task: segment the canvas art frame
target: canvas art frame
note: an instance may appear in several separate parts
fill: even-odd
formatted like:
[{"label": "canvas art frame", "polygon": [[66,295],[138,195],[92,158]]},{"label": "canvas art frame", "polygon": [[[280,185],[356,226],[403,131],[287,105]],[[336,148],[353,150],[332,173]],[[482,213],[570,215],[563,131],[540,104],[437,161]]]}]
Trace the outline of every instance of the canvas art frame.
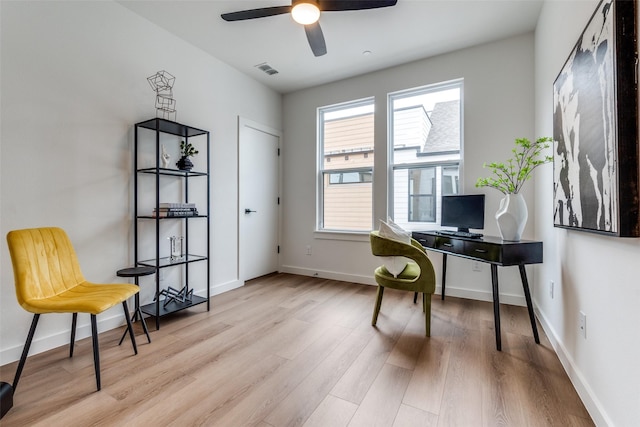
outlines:
[{"label": "canvas art frame", "polygon": [[636,73],[637,43],[636,36],[636,1],[601,0],[554,82],[553,91],[554,180],[553,184],[554,210],[553,214],[555,227],[600,233],[621,237],[640,237],[639,217],[638,172],[638,107]]}]

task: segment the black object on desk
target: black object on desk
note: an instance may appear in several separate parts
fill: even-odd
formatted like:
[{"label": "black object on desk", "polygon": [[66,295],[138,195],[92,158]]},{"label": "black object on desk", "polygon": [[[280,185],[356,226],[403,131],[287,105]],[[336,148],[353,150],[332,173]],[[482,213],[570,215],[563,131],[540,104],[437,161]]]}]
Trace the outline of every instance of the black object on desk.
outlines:
[{"label": "black object on desk", "polygon": [[497,350],[501,352],[500,314],[499,309],[499,294],[497,266],[518,266],[520,274],[535,342],[540,344],[526,272],[525,265],[543,263],[543,242],[537,241],[522,240],[517,242],[505,241],[498,237],[486,236],[482,238],[468,238],[450,235],[442,235],[436,232],[423,231],[412,233],[413,238],[420,242],[422,246],[429,250],[443,253],[442,284],[442,290],[441,297],[444,301],[445,293],[447,255],[452,255],[490,264],[493,290],[494,318]]},{"label": "black object on desk", "polygon": [[[138,279],[139,277],[154,274],[157,270],[153,267],[141,266],[143,267],[132,267],[119,270],[116,273],[118,277],[135,277],[135,285],[139,286]],[[134,315],[132,319],[132,323],[136,321],[138,317],[139,317],[146,335],[150,344],[151,340],[145,320],[140,309],[139,297],[139,293],[135,293],[135,308]],[[119,342],[119,346],[122,343],[128,331],[128,326]]]}]

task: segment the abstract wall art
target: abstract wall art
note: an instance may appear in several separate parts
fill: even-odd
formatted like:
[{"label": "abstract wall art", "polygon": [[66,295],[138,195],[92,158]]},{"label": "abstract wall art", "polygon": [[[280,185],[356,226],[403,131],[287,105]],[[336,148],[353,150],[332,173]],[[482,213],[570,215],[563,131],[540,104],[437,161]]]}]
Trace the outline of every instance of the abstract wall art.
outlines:
[{"label": "abstract wall art", "polygon": [[622,237],[640,237],[639,222],[638,169],[638,129],[636,63],[637,54],[635,1],[601,0],[553,84],[554,180],[554,226]]}]

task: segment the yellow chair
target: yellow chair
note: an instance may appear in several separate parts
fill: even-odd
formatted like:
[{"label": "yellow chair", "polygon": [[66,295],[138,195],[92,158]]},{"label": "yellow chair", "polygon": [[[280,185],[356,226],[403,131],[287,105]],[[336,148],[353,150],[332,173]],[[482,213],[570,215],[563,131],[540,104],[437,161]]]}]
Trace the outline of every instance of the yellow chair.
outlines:
[{"label": "yellow chair", "polygon": [[34,314],[32,322],[13,383],[14,392],[21,375],[40,315],[47,313],[73,313],[70,346],[70,357],[73,357],[77,313],[89,313],[91,318],[94,364],[97,388],[101,390],[98,339],[96,315],[122,302],[134,352],[138,354],[126,300],[138,293],[139,288],[131,284],[96,284],[86,281],[82,274],[75,251],[65,231],[59,228],[47,227],[9,231],[7,238],[13,268],[17,299],[19,303],[25,310]]},{"label": "yellow chair", "polygon": [[385,257],[400,256],[408,258],[415,262],[409,262],[402,272],[396,277],[390,273],[384,265],[379,267],[375,271],[375,279],[378,285],[376,303],[373,314],[372,325],[376,325],[385,287],[414,292],[423,294],[423,308],[425,315],[426,336],[430,336],[431,301],[431,297],[435,290],[436,281],[433,266],[426,253],[425,249],[415,239],[411,239],[411,245],[399,241],[381,237],[377,231],[371,231],[370,236],[372,255]]}]

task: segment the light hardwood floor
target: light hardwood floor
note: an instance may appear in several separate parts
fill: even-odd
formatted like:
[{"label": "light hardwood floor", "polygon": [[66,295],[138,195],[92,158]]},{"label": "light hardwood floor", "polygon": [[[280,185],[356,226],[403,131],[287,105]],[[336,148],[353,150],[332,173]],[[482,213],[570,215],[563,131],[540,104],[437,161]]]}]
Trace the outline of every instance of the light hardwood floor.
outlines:
[{"label": "light hardwood floor", "polygon": [[[535,345],[525,307],[501,306],[503,352],[495,351],[492,303],[434,296],[432,300],[432,337],[425,338],[422,306],[413,304],[413,294],[386,289],[377,328],[370,326],[376,287],[279,273],[251,281],[244,287],[212,298],[211,312],[202,305],[162,320],[160,331],[152,331],[150,345],[136,324],[139,354],[134,356],[129,341],[117,346],[123,328],[100,334],[102,390],[96,393],[90,338],[79,341],[72,359],[66,346],[29,357],[15,397],[13,409],[0,421],[1,426],[274,426],[396,426],[589,426],[593,424],[541,328],[541,345]],[[11,382],[16,362],[0,367],[1,379]]]}]

